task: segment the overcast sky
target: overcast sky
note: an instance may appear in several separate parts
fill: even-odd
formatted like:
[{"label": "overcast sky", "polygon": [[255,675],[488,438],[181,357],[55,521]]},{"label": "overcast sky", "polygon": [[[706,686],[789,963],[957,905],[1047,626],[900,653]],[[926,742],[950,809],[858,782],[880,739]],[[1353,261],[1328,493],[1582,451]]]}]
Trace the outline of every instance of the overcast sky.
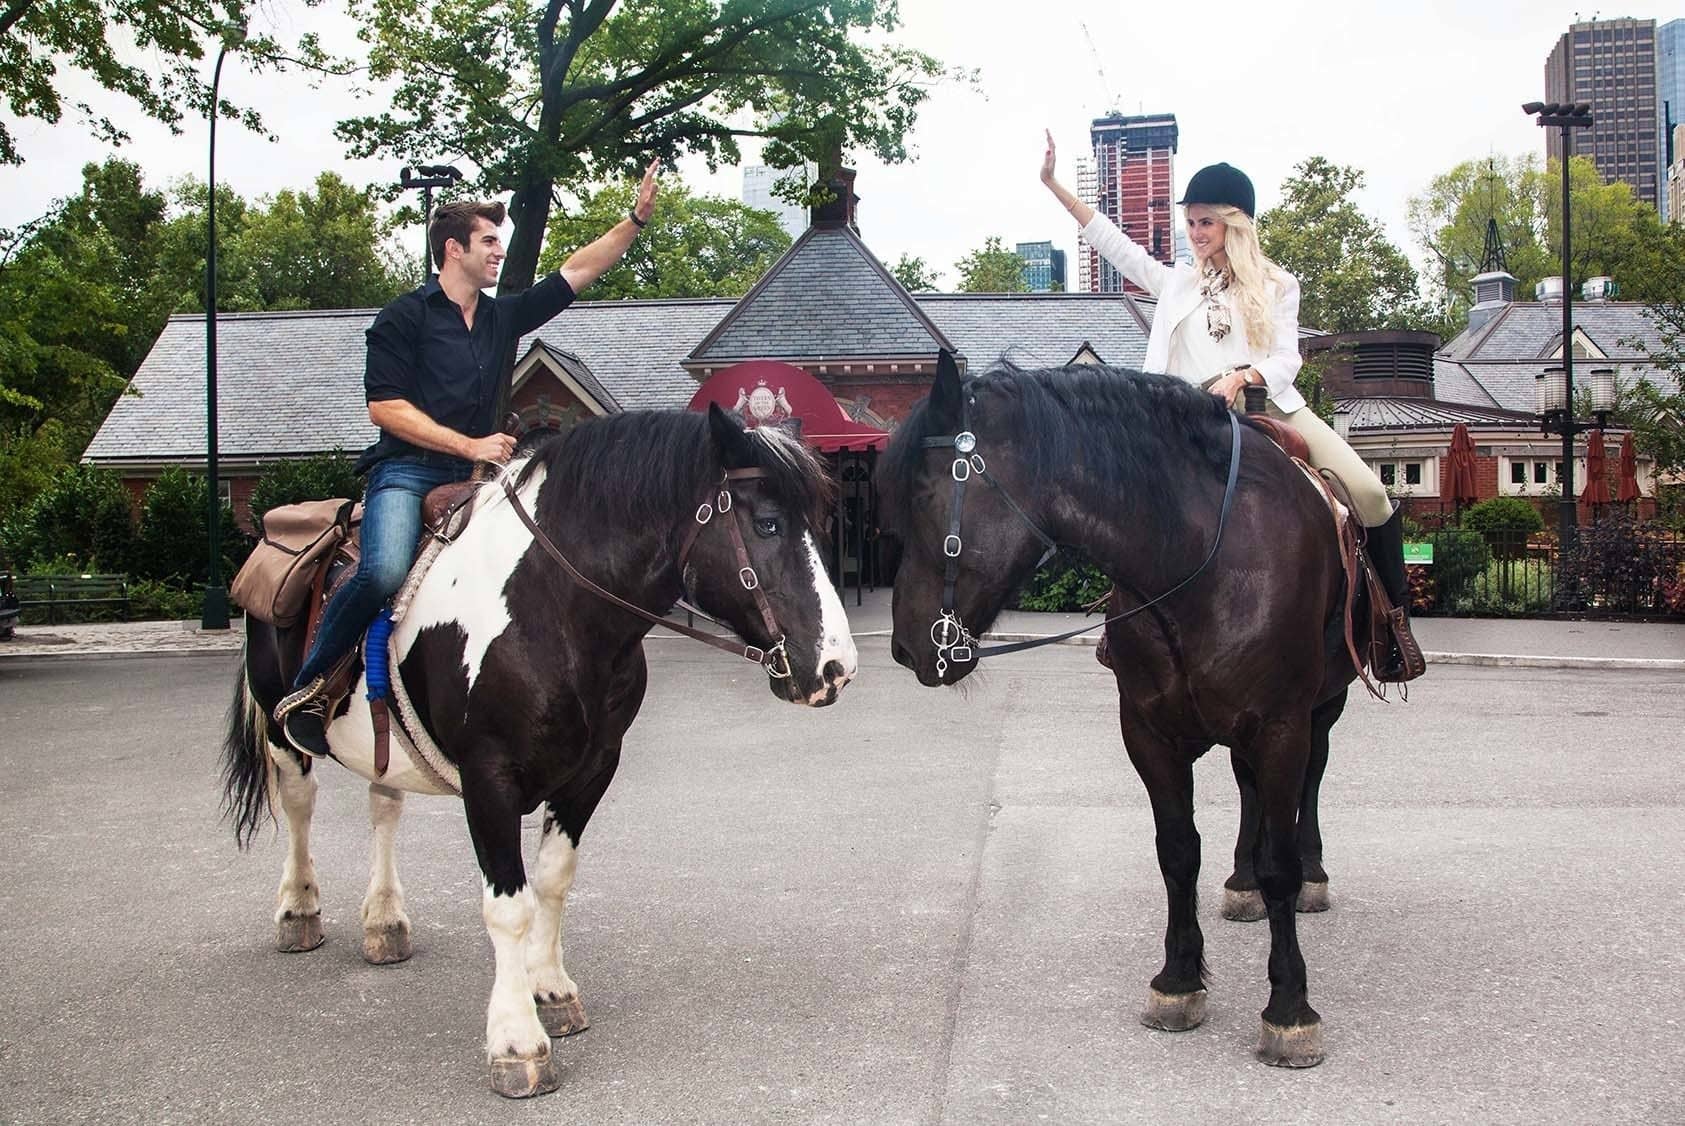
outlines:
[{"label": "overcast sky", "polygon": [[[1181,130],[1175,172],[1178,190],[1204,164],[1227,160],[1253,177],[1262,209],[1276,202],[1281,181],[1299,161],[1316,154],[1364,170],[1368,182],[1360,202],[1413,257],[1418,255],[1406,225],[1406,201],[1441,170],[1488,153],[1543,152],[1542,133],[1518,106],[1543,95],[1544,62],[1557,37],[1577,18],[1629,16],[1667,21],[1685,16],[1685,0],[1598,10],[1552,0],[1379,0],[1168,3],[971,0],[900,0],[904,24],[896,40],[982,73],[978,90],[955,86],[934,92],[909,143],[916,160],[893,168],[859,159],[860,233],[879,258],[891,264],[904,252],[922,257],[954,284],[953,262],[994,234],[1011,243],[1047,239],[1074,251],[1075,227],[1037,181],[1044,125],[1060,143],[1062,179],[1072,182],[1074,158],[1088,149],[1087,124],[1108,110],[1175,113]],[[400,161],[348,162],[331,129],[348,102],[343,86],[312,90],[301,75],[253,75],[233,55],[223,72],[223,96],[260,109],[280,139],[273,144],[229,122],[218,125],[218,178],[248,197],[308,185],[322,169],[336,169],[356,183],[396,179]],[[0,170],[0,227],[25,222],[79,187],[79,168],[109,152],[70,119],[54,128],[31,123],[16,127],[27,164]],[[175,137],[119,103],[79,87],[75,89],[127,123],[136,140],[121,152],[142,165],[152,185],[205,172],[205,128],[201,122]],[[356,48],[346,19],[289,3],[273,3],[261,20],[282,36],[316,28],[343,52]],[[740,173],[683,169],[693,187],[737,197]],[[419,256],[420,233],[407,240]]]}]

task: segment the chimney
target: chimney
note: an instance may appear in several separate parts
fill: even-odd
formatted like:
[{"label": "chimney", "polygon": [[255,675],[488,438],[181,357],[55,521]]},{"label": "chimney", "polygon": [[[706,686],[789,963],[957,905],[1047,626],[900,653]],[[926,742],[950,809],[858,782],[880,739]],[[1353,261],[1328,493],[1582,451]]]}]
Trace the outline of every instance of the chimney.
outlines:
[{"label": "chimney", "polygon": [[831,198],[826,202],[814,205],[811,209],[811,223],[817,227],[846,226],[858,235],[857,208],[859,198],[854,192],[856,169],[835,165],[827,176],[822,174],[822,182],[829,192]]},{"label": "chimney", "polygon": [[1564,279],[1558,275],[1541,279],[1535,286],[1535,300],[1541,303],[1562,303],[1564,293]]},{"label": "chimney", "polygon": [[1516,278],[1504,270],[1500,269],[1482,273],[1471,279],[1475,303],[1470,310],[1468,328],[1476,329],[1487,323],[1515,299]]}]

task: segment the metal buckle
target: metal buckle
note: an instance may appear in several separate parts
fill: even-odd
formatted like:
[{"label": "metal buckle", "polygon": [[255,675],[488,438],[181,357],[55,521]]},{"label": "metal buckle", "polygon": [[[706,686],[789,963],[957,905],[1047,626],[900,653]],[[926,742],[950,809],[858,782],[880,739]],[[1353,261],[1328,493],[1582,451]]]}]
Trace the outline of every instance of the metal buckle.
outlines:
[{"label": "metal buckle", "polygon": [[962,540],[957,534],[951,534],[945,538],[943,546],[944,555],[950,558],[956,558],[962,553]]},{"label": "metal buckle", "polygon": [[979,453],[974,453],[969,456],[969,461],[972,467],[977,473],[981,474],[986,472],[986,464],[983,456]]},{"label": "metal buckle", "polygon": [[969,645],[955,645],[950,650],[950,655],[956,663],[969,663],[975,660],[974,649]]},{"label": "metal buckle", "polygon": [[730,512],[732,508],[732,495],[729,490],[722,488],[718,496],[717,505],[717,511],[722,514]]},{"label": "metal buckle", "polygon": [[713,506],[706,502],[702,502],[696,511],[695,516],[695,522],[704,525],[708,523],[711,519],[714,511]]},{"label": "metal buckle", "polygon": [[956,458],[952,465],[951,474],[955,482],[965,482],[971,476],[972,468],[971,464],[965,458]]},{"label": "metal buckle", "polygon": [[746,644],[744,650],[744,657],[764,666],[766,658],[766,651],[757,646]]},{"label": "metal buckle", "polygon": [[785,637],[781,635],[777,642],[765,654],[761,665],[772,679],[789,679],[793,675],[785,645]]},{"label": "metal buckle", "polygon": [[758,576],[752,567],[747,566],[740,569],[739,574],[740,581],[746,590],[755,590],[758,586]]},{"label": "metal buckle", "polygon": [[962,431],[956,435],[953,442],[954,448],[962,454],[969,454],[976,448],[977,440],[975,434],[969,431]]}]

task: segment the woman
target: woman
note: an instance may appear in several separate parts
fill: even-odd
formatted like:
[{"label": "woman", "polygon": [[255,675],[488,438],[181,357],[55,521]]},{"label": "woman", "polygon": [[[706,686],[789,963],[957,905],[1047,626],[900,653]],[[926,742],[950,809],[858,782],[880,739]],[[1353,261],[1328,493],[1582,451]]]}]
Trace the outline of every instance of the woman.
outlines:
[{"label": "woman", "polygon": [[1247,385],[1265,386],[1274,413],[1305,438],[1314,468],[1331,470],[1346,485],[1360,521],[1366,526],[1368,554],[1395,608],[1393,643],[1376,676],[1383,681],[1402,681],[1419,674],[1419,661],[1405,662],[1399,645],[1416,650],[1404,615],[1410,597],[1402,550],[1402,518],[1377,475],[1308,405],[1293,383],[1302,361],[1298,348],[1299,287],[1295,278],[1261,253],[1254,224],[1255,193],[1249,178],[1225,162],[1203,168],[1191,178],[1184,199],[1187,233],[1196,261],[1167,265],[1154,258],[1105,217],[1055,179],[1056,147],[1049,131],[1040,179],[1082,227],[1082,237],[1134,284],[1157,298],[1143,369],[1172,375],[1202,386],[1233,406]]}]

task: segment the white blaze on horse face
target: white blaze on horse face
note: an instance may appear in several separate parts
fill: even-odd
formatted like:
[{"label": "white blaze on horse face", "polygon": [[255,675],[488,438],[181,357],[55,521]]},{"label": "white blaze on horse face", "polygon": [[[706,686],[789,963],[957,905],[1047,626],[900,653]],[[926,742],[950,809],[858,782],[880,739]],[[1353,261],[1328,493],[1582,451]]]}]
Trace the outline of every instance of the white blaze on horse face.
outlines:
[{"label": "white blaze on horse face", "polygon": [[[507,501],[498,485],[486,485],[475,500],[471,522],[460,539],[439,554],[396,631],[398,658],[406,656],[417,635],[428,626],[456,624],[465,634],[463,657],[468,688],[472,691],[487,649],[509,626],[513,617],[503,594],[511,574],[534,541]],[[527,511],[536,513],[538,493],[546,476],[541,468],[517,492]],[[517,472],[513,465],[502,472],[506,474]]]},{"label": "white blaze on horse face", "polygon": [[830,685],[822,684],[810,699],[809,703],[816,703],[830,696],[833,689],[839,689],[856,674],[858,666],[857,651],[840,597],[831,583],[811,532],[804,535],[812,578],[821,610],[821,621],[816,669],[821,675],[829,662],[836,660],[843,670],[843,677]]}]

